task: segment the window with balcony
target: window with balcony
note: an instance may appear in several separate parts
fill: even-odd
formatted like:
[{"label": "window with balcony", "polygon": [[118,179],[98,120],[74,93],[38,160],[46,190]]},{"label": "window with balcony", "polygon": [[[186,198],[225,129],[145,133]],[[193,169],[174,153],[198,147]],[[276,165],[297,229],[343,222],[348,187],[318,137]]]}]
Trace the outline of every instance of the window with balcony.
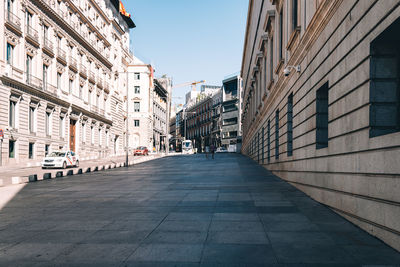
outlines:
[{"label": "window with balcony", "polygon": [[134,112],[140,112],[140,102],[134,102]]},{"label": "window with balcony", "polygon": [[14,50],[14,46],[9,43],[7,43],[6,52],[6,60],[7,64],[12,65],[13,65],[13,58]]},{"label": "window with balcony", "polygon": [[140,94],[140,86],[135,86],[134,89],[135,94]]},{"label": "window with balcony", "polygon": [[7,0],[7,11],[9,12],[13,12],[14,0]]}]

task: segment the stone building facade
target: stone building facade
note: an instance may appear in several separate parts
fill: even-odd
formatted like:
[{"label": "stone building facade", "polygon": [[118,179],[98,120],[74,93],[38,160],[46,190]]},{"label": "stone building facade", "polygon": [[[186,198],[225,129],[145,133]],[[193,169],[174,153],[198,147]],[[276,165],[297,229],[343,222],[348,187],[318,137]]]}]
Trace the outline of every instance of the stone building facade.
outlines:
[{"label": "stone building facade", "polygon": [[153,92],[154,88],[153,75],[153,66],[144,63],[139,59],[135,57],[128,69],[129,77],[128,81],[129,87],[128,95],[129,103],[129,147],[133,149],[139,146],[147,146],[150,150],[153,146]]},{"label": "stone building facade", "polygon": [[129,49],[129,29],[135,26],[131,19],[119,13],[118,1],[103,0],[99,1],[87,0],[83,1],[69,0],[61,1],[39,0],[8,0],[0,2],[0,10],[5,11],[5,16],[0,16],[0,74],[0,129],[5,130],[5,138],[1,149],[3,165],[39,162],[50,150],[69,149],[74,150],[80,155],[81,159],[123,154],[124,144],[124,118],[123,93],[120,89],[125,88],[126,78],[119,74],[127,71],[128,63],[133,59]]},{"label": "stone building facade", "polygon": [[242,152],[258,162],[280,177],[331,208],[346,218],[399,250],[400,246],[400,107],[400,54],[398,42],[400,38],[400,1],[321,0],[317,1],[299,0],[290,1],[280,0],[250,0],[241,73],[244,81],[243,108],[243,143]]}]

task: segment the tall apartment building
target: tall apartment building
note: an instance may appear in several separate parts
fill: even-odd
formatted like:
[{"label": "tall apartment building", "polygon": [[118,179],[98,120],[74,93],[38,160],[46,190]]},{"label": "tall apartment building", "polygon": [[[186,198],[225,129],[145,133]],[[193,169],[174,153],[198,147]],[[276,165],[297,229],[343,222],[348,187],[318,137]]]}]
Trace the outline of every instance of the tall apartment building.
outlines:
[{"label": "tall apartment building", "polygon": [[240,151],[241,143],[242,130],[241,125],[241,100],[240,96],[242,91],[242,78],[238,75],[234,75],[223,80],[223,89],[222,94],[223,100],[222,104],[221,121],[221,145],[227,148],[231,148],[231,152],[236,152]]},{"label": "tall apartment building", "polygon": [[138,58],[134,57],[132,64],[129,65],[128,71],[129,75],[128,80],[129,88],[128,92],[129,106],[129,147],[133,149],[139,146],[147,146],[150,150],[153,146],[153,94],[154,86],[153,75],[154,71],[152,66],[144,63]]},{"label": "tall apartment building", "polygon": [[242,152],[257,161],[274,173],[359,226],[400,250],[400,193],[400,81],[400,1],[320,0],[316,1],[286,0],[250,0],[241,73],[244,82],[243,107],[243,143]]},{"label": "tall apartment building", "polygon": [[157,152],[161,151],[165,151],[168,146],[169,124],[171,103],[170,100],[170,96],[172,89],[172,79],[167,77],[160,78],[154,79],[154,85],[152,98],[153,102],[153,147]]},{"label": "tall apartment building", "polygon": [[101,157],[112,154],[117,155],[123,153],[124,120],[123,93],[120,89],[125,88],[125,77],[120,74],[127,71],[128,63],[133,59],[129,50],[129,30],[135,26],[131,18],[119,13],[119,1],[95,0],[80,1],[72,0],[59,1],[41,0],[7,0],[0,3],[0,9],[6,12],[0,18],[0,48],[0,128],[5,130],[5,139],[1,151],[4,164],[22,163],[38,161],[51,150],[70,149],[79,153],[82,158]]}]

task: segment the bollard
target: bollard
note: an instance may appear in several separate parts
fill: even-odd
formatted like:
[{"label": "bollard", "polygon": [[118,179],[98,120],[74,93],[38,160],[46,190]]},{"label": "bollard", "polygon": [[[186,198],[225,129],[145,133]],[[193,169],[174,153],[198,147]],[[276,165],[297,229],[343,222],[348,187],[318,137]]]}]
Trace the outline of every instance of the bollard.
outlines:
[{"label": "bollard", "polygon": [[93,170],[93,172],[97,172],[98,170],[98,166],[96,166]]},{"label": "bollard", "polygon": [[68,170],[67,175],[68,176],[72,176],[73,174],[73,170]]},{"label": "bollard", "polygon": [[43,176],[43,180],[51,179],[52,177],[51,173],[44,173]]},{"label": "bollard", "polygon": [[63,176],[63,171],[60,171],[56,172],[56,178],[64,177]]},{"label": "bollard", "polygon": [[78,168],[77,174],[83,174],[83,171],[81,167],[79,170]]},{"label": "bollard", "polygon": [[89,167],[88,167],[85,173],[90,173],[91,172],[91,168]]},{"label": "bollard", "polygon": [[36,182],[37,180],[37,174],[32,174],[34,175],[29,175],[29,182]]}]

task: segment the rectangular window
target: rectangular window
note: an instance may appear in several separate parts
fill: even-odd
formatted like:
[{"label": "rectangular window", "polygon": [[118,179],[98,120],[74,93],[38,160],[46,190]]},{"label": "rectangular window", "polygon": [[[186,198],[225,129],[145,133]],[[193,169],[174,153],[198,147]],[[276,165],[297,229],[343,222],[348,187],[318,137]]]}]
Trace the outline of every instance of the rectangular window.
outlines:
[{"label": "rectangular window", "polygon": [[100,129],[98,130],[99,142],[99,146],[103,145],[102,144],[102,130]]},{"label": "rectangular window", "polygon": [[287,156],[292,156],[293,152],[293,135],[292,131],[293,127],[293,94],[291,93],[288,98],[287,109]]},{"label": "rectangular window", "polygon": [[279,15],[279,59],[282,60],[283,58],[283,12],[282,9]]},{"label": "rectangular window", "polygon": [[279,108],[276,112],[275,123],[275,159],[279,159]]},{"label": "rectangular window", "polygon": [[69,80],[69,94],[72,94],[73,92],[73,83],[74,81],[70,79]]},{"label": "rectangular window", "polygon": [[297,26],[298,26],[298,0],[292,0],[292,31],[296,30]]},{"label": "rectangular window", "polygon": [[45,119],[46,135],[49,136],[51,135],[51,124],[50,126],[51,122],[51,114],[50,112],[46,112]]},{"label": "rectangular window", "polygon": [[49,154],[50,146],[51,145],[47,144],[45,146],[45,156]]},{"label": "rectangular window", "polygon": [[57,89],[60,90],[61,90],[61,86],[62,74],[58,72],[57,73]]},{"label": "rectangular window", "polygon": [[93,146],[94,142],[94,128],[92,125],[91,130],[91,143]]},{"label": "rectangular window", "polygon": [[85,123],[83,124],[82,125],[82,141],[83,143],[86,142],[86,134],[87,136],[86,131],[86,123]]},{"label": "rectangular window", "polygon": [[82,99],[83,99],[83,86],[80,85],[79,88],[79,98]]},{"label": "rectangular window", "polygon": [[11,128],[15,128],[15,121],[16,121],[15,117],[16,107],[15,109],[16,105],[16,102],[10,100],[9,113],[9,125]]},{"label": "rectangular window", "polygon": [[257,161],[259,164],[260,160],[260,134],[258,131],[257,136]]},{"label": "rectangular window", "polygon": [[34,133],[35,131],[35,108],[33,107],[29,107],[29,129],[31,133]]},{"label": "rectangular window", "polygon": [[27,55],[26,60],[26,72],[27,78],[27,82],[29,85],[31,81],[32,67],[32,57],[29,55]]},{"label": "rectangular window", "polygon": [[6,58],[7,64],[13,65],[13,54],[14,46],[9,43],[7,43]]},{"label": "rectangular window", "polygon": [[328,147],[328,106],[329,108],[328,101],[328,83],[325,83],[322,87],[317,90],[316,97],[316,148],[319,149],[323,148]]},{"label": "rectangular window", "polygon": [[100,105],[100,95],[97,95],[96,100],[96,105],[99,109]]},{"label": "rectangular window", "polygon": [[140,102],[134,102],[134,112],[140,112]]},{"label": "rectangular window", "polygon": [[47,84],[48,70],[48,66],[44,64],[43,65],[43,86],[45,90],[47,88]]},{"label": "rectangular window", "polygon": [[140,94],[140,86],[135,86],[134,89],[135,94]]},{"label": "rectangular window", "polygon": [[140,121],[138,120],[134,120],[134,125],[135,127],[139,127],[140,125]]},{"label": "rectangular window", "polygon": [[140,73],[134,73],[134,79],[136,80],[140,80]]},{"label": "rectangular window", "polygon": [[400,28],[400,19],[399,18],[372,41],[370,48],[371,59],[370,60],[370,100],[369,111],[370,115],[369,120],[369,137],[371,138],[393,133],[400,132],[400,48],[398,44]]},{"label": "rectangular window", "polygon": [[60,138],[64,138],[65,133],[64,128],[64,117],[62,116],[60,116],[59,121],[59,134]]},{"label": "rectangular window", "polygon": [[273,58],[274,48],[274,42],[273,37],[271,37],[270,46],[270,68],[269,66],[270,70],[270,81],[274,80],[273,79],[273,72],[274,68],[273,66],[273,62],[274,56]]},{"label": "rectangular window", "polygon": [[29,159],[33,159],[34,157],[34,143],[29,143]]},{"label": "rectangular window", "polygon": [[9,158],[15,158],[15,141],[13,140],[9,140]]},{"label": "rectangular window", "polygon": [[265,155],[264,154],[264,140],[265,142],[264,133],[265,135],[264,131],[265,129],[263,126],[262,131],[262,143],[261,141],[262,145],[262,164],[264,164]]}]

